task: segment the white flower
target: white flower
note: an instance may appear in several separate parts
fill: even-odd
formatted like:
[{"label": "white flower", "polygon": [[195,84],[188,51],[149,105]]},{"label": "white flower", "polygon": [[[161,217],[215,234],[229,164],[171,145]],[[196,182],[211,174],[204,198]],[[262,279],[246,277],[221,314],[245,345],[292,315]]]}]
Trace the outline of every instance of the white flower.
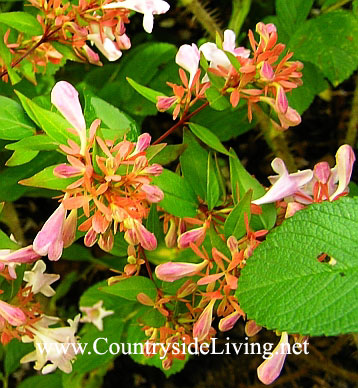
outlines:
[{"label": "white flower", "polygon": [[80,314],[79,314],[72,320],[68,320],[69,326],[64,327],[52,328],[47,327],[58,322],[60,320],[56,317],[44,316],[34,324],[25,328],[32,333],[34,337],[26,336],[22,336],[22,341],[26,343],[33,342],[35,347],[34,351],[24,356],[19,362],[24,363],[35,361],[35,370],[42,370],[43,375],[52,372],[57,368],[66,373],[72,372],[72,364],[77,354],[75,348],[77,341],[75,334],[77,330]]},{"label": "white flower", "polygon": [[46,269],[46,265],[43,260],[38,260],[34,266],[31,271],[25,271],[24,275],[24,279],[27,283],[26,287],[30,286],[32,287],[32,291],[34,294],[41,293],[48,297],[53,296],[55,293],[54,289],[49,285],[56,281],[61,277],[57,274],[46,274],[44,273]]},{"label": "white flower", "polygon": [[80,307],[80,311],[81,311],[87,314],[87,315],[81,318],[80,322],[87,323],[91,323],[98,328],[98,330],[102,331],[103,329],[103,319],[107,316],[111,315],[115,312],[111,310],[107,310],[101,306],[103,305],[103,300],[101,300],[95,304],[91,307]]},{"label": "white flower", "polygon": [[169,10],[170,6],[168,3],[162,0],[126,0],[124,1],[111,3],[103,6],[104,9],[123,8],[129,9],[144,14],[143,21],[143,28],[147,33],[151,33],[153,29],[154,19],[153,15],[166,13]]}]

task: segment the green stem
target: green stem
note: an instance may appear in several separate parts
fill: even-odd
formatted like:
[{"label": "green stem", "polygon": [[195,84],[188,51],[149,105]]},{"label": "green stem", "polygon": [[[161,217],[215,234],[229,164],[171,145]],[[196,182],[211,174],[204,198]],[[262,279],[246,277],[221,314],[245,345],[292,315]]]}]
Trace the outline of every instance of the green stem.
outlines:
[{"label": "green stem", "polygon": [[353,148],[355,145],[357,136],[358,118],[358,80],[356,76],[355,80],[355,84],[356,83],[353,97],[350,118],[348,125],[346,136],[344,142],[346,144],[350,144]]},{"label": "green stem", "polygon": [[228,25],[228,29],[230,29],[234,31],[237,37],[239,34],[242,26],[250,10],[252,0],[232,0],[232,12],[230,20]]},{"label": "green stem", "polygon": [[352,1],[353,0],[340,0],[338,2],[323,10],[322,13],[327,13],[335,10],[340,8],[346,4]]}]

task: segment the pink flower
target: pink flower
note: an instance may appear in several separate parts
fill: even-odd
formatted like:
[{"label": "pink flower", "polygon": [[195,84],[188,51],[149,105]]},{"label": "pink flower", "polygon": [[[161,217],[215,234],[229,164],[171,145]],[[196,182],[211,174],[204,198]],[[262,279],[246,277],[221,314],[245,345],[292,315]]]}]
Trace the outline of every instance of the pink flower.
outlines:
[{"label": "pink flower", "polygon": [[59,206],[46,222],[40,231],[35,238],[33,244],[33,248],[35,252],[42,256],[48,255],[48,259],[56,261],[61,257],[63,248],[63,229],[66,215],[66,211],[62,203]]},{"label": "pink flower", "polygon": [[277,89],[276,104],[276,109],[277,113],[284,114],[287,112],[288,106],[288,101],[284,90],[280,85]]},{"label": "pink flower", "polygon": [[178,239],[178,247],[181,248],[188,248],[190,245],[190,243],[194,243],[199,245],[204,241],[206,234],[207,227],[204,225],[204,226],[199,228],[193,229],[180,235]]},{"label": "pink flower", "polygon": [[80,139],[81,147],[81,154],[84,155],[86,144],[86,125],[81,106],[78,97],[78,93],[74,87],[69,83],[65,81],[61,81],[56,83],[51,93],[51,101],[66,119],[74,128],[78,134]]},{"label": "pink flower", "polygon": [[157,96],[157,102],[156,106],[158,111],[160,112],[164,112],[167,110],[177,102],[177,96],[165,97],[167,96]]},{"label": "pink flower", "polygon": [[221,319],[218,326],[220,331],[228,331],[232,329],[240,317],[241,316],[238,311],[234,311],[234,312],[225,317]]},{"label": "pink flower", "polygon": [[5,302],[0,300],[0,317],[1,317],[7,321],[10,325],[15,326],[20,326],[26,323],[26,316],[24,312],[18,307],[15,307]]},{"label": "pink flower", "polygon": [[275,76],[272,66],[268,63],[269,62],[264,61],[260,71],[260,75],[263,80],[267,82],[272,82]]},{"label": "pink flower", "polygon": [[280,374],[285,361],[289,346],[288,336],[286,332],[282,332],[281,339],[279,343],[273,351],[270,357],[261,364],[257,369],[257,374],[260,381],[265,384],[271,384]]},{"label": "pink flower", "polygon": [[138,137],[135,149],[132,155],[145,151],[150,146],[151,138],[150,134],[146,133],[143,133]]},{"label": "pink flower", "polygon": [[15,268],[18,264],[27,263],[31,263],[38,259],[40,255],[34,251],[32,245],[31,245],[24,248],[14,251],[7,249],[0,250],[0,271],[3,271],[6,265],[8,268],[9,274],[12,279],[16,279],[17,277]]},{"label": "pink flower", "polygon": [[147,250],[153,250],[157,248],[157,241],[155,235],[147,230],[139,221],[135,220],[134,221],[134,230],[136,234],[138,240],[142,247]]},{"label": "pink flower", "polygon": [[143,28],[147,33],[151,33],[153,29],[154,19],[153,15],[166,13],[169,10],[170,6],[169,4],[162,0],[123,0],[125,1],[111,3],[103,6],[104,9],[123,8],[129,9],[140,13],[144,14],[143,21]]},{"label": "pink flower", "polygon": [[197,338],[198,342],[199,342],[205,339],[208,335],[211,327],[212,321],[213,309],[216,299],[212,299],[202,312],[199,318],[195,323],[193,327],[193,338]]},{"label": "pink flower", "polygon": [[330,196],[330,200],[334,199],[347,190],[348,185],[350,181],[351,176],[354,162],[356,158],[352,147],[346,144],[341,146],[338,150],[336,154],[336,166],[332,170],[332,174],[334,180],[338,179],[338,186],[335,192]]},{"label": "pink flower", "polygon": [[200,54],[196,44],[193,43],[191,46],[187,44],[181,46],[178,51],[175,59],[177,64],[184,69],[188,71],[190,75],[189,84],[189,89],[192,85],[192,83],[197,72],[199,65],[200,58]]},{"label": "pink flower", "polygon": [[306,170],[300,171],[296,173],[289,174],[283,160],[279,158],[275,158],[271,163],[273,170],[279,174],[278,176],[268,177],[273,184],[273,186],[268,190],[264,196],[251,202],[258,205],[275,202],[281,200],[286,197],[293,195],[299,191],[301,187],[302,187],[310,181],[312,180],[313,174],[312,170]]},{"label": "pink flower", "polygon": [[196,275],[206,267],[208,263],[206,260],[198,264],[181,262],[168,262],[157,266],[155,272],[157,277],[161,280],[168,282],[173,282],[184,277]]},{"label": "pink flower", "polygon": [[143,184],[140,189],[146,193],[146,198],[149,202],[154,203],[160,202],[164,197],[164,193],[163,192],[159,187],[152,185]]},{"label": "pink flower", "polygon": [[101,33],[100,28],[98,23],[92,23],[90,26],[92,33],[87,36],[87,39],[94,43],[104,56],[110,61],[115,61],[119,59],[122,55],[122,53],[118,45],[115,41],[115,37],[110,27],[103,27],[103,31]]},{"label": "pink flower", "polygon": [[251,337],[255,335],[262,330],[262,326],[255,324],[257,323],[253,320],[248,320],[245,325],[245,334],[249,337]]}]

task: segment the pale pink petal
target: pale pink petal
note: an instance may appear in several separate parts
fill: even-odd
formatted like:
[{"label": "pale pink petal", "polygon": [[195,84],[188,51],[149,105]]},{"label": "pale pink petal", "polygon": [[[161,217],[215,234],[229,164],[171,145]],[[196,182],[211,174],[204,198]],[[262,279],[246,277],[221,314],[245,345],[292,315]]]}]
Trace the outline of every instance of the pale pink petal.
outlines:
[{"label": "pale pink petal", "polygon": [[234,312],[227,316],[221,319],[218,326],[220,331],[227,331],[232,329],[240,317],[241,315],[236,311],[234,311]]},{"label": "pale pink petal", "polygon": [[257,369],[257,374],[260,381],[265,384],[271,384],[280,374],[285,361],[289,346],[288,337],[287,332],[282,332],[281,339],[279,343],[273,351],[271,357],[264,361]]},{"label": "pale pink petal", "polygon": [[204,261],[198,264],[181,262],[168,262],[157,266],[155,272],[157,277],[161,280],[168,282],[172,282],[179,279],[184,278],[182,277],[192,276],[198,273],[205,268],[208,263]]},{"label": "pale pink petal", "polygon": [[351,177],[354,162],[356,158],[352,147],[346,144],[341,146],[338,150],[336,154],[336,163],[338,182],[338,186],[335,192],[330,196],[330,200],[332,200],[339,195],[346,191]]},{"label": "pale pink petal", "polygon": [[199,50],[198,49],[194,42],[191,46],[187,44],[181,46],[178,51],[176,57],[176,63],[184,69],[188,71],[190,75],[189,83],[189,87],[191,87],[194,78],[199,66],[200,56]]},{"label": "pale pink petal", "polygon": [[178,247],[181,248],[188,248],[190,245],[190,243],[196,243],[199,245],[202,243],[205,237],[206,233],[206,227],[200,227],[202,228],[193,229],[180,235],[178,239]]},{"label": "pale pink petal", "polygon": [[208,335],[211,327],[213,311],[214,304],[216,300],[212,299],[206,307],[201,314],[199,318],[195,323],[193,327],[193,337],[198,339],[198,343],[199,342],[205,339]]}]

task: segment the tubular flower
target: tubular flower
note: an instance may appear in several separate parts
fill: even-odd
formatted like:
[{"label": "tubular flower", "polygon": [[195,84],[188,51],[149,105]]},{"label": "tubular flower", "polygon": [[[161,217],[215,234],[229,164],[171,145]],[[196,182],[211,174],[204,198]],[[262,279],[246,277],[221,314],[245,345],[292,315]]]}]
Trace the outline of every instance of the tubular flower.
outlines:
[{"label": "tubular flower", "polygon": [[4,271],[6,265],[7,266],[9,274],[12,279],[17,279],[15,268],[18,265],[24,263],[32,263],[42,256],[34,251],[32,245],[31,245],[24,248],[14,251],[7,249],[0,250],[0,271]]},{"label": "tubular flower", "polygon": [[199,273],[201,271],[208,265],[208,261],[204,261],[198,264],[181,262],[168,262],[157,266],[155,271],[156,275],[159,279],[164,281],[171,282],[188,276],[192,276]]},{"label": "tubular flower", "polygon": [[193,327],[193,336],[195,339],[196,337],[199,342],[205,340],[205,339],[208,335],[210,331],[211,325],[212,323],[213,309],[216,299],[212,299],[209,303],[205,308],[198,319],[195,323]]},{"label": "tubular flower", "polygon": [[38,260],[31,271],[25,271],[23,280],[27,282],[26,287],[30,287],[33,294],[41,293],[48,297],[55,295],[54,289],[50,286],[53,282],[57,281],[60,277],[60,275],[54,274],[46,274],[44,273],[46,269],[46,264],[42,260]]},{"label": "tubular flower", "polygon": [[103,331],[103,319],[108,316],[114,314],[114,311],[103,308],[103,300],[100,300],[95,304],[91,307],[86,307],[84,306],[80,307],[80,311],[85,313],[86,315],[80,319],[80,322],[87,323],[91,323],[95,326],[96,326],[99,331]]},{"label": "tubular flower", "polygon": [[77,339],[75,335],[80,317],[80,313],[72,320],[68,320],[69,326],[53,328],[48,327],[58,322],[59,318],[44,315],[35,323],[27,327],[28,335],[22,337],[22,342],[28,343],[33,342],[36,350],[24,356],[19,362],[24,363],[35,361],[35,370],[42,370],[42,374],[50,373],[57,368],[66,373],[72,372],[72,363],[76,357],[76,347]]},{"label": "tubular flower", "polygon": [[262,363],[257,369],[257,374],[260,381],[265,384],[270,384],[277,379],[280,374],[286,358],[289,347],[288,334],[284,331],[281,336],[281,339],[269,358]]},{"label": "tubular flower", "polygon": [[23,312],[21,308],[13,306],[5,302],[0,300],[0,316],[1,318],[6,320],[10,325],[15,326],[21,326],[25,324],[27,319],[25,313]]},{"label": "tubular flower", "polygon": [[[67,186],[61,206],[63,227],[63,232],[59,233],[60,225],[57,229],[58,239],[63,246],[69,246],[75,239],[77,209],[83,208],[85,219],[77,228],[86,233],[84,241],[86,246],[91,246],[97,242],[103,250],[110,251],[114,243],[114,236],[118,231],[125,232],[125,238],[131,244],[141,244],[144,249],[153,250],[158,245],[155,236],[142,225],[142,220],[147,217],[150,204],[160,202],[165,196],[160,188],[152,184],[153,177],[160,175],[163,169],[159,164],[149,164],[146,154],[151,142],[151,136],[147,133],[140,135],[135,143],[124,139],[120,141],[104,140],[95,133],[101,121],[95,120],[91,125],[88,138],[85,129],[81,132],[81,148],[75,143],[69,140],[67,146],[61,145],[60,148],[68,154],[67,158],[68,162],[57,166],[54,170],[55,175],[62,178],[77,177],[76,181]],[[51,244],[48,238],[42,239],[43,243],[39,243],[38,238],[35,242],[35,248],[39,254],[46,254],[46,249],[40,244]],[[64,115],[73,108],[68,108],[65,101],[61,100],[60,105]],[[76,108],[76,114],[80,116],[82,121],[83,114],[79,104]],[[64,221],[64,212],[71,210],[69,217]],[[51,238],[56,238],[54,233]]]}]

